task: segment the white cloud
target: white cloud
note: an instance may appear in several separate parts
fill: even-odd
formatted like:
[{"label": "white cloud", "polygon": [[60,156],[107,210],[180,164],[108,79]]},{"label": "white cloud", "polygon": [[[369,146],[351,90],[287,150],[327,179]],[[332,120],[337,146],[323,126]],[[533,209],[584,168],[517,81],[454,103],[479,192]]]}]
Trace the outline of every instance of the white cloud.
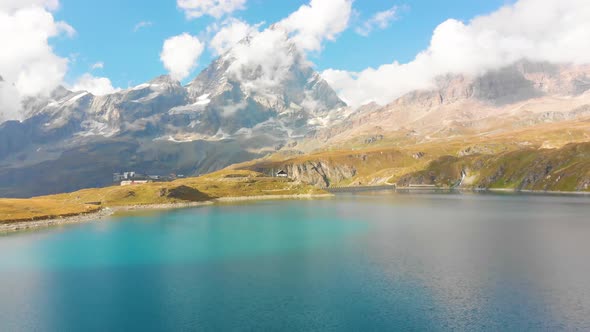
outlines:
[{"label": "white cloud", "polygon": [[204,46],[197,37],[192,36],[187,33],[183,33],[183,34],[169,38],[164,43],[160,58],[166,68],[174,79],[178,80],[182,80],[190,75],[191,71],[196,67],[197,61],[204,50]]},{"label": "white cloud", "polygon": [[246,0],[177,0],[177,6],[185,12],[186,17],[190,19],[194,18],[198,18],[205,15],[208,15],[216,18],[220,18],[237,10],[241,10],[245,8]]},{"label": "white cloud", "polygon": [[97,62],[93,64],[92,63],[91,68],[92,70],[99,69],[103,69],[104,67],[104,62]]},{"label": "white cloud", "polygon": [[19,93],[15,86],[6,81],[0,81],[0,124],[7,120],[13,120],[15,119],[20,120],[22,116],[18,113],[20,106],[20,98]]},{"label": "white cloud", "polygon": [[149,27],[153,25],[153,22],[149,21],[140,21],[142,22],[138,22],[134,27],[133,31],[136,32],[137,32],[142,29],[145,28]]},{"label": "white cloud", "polygon": [[294,48],[285,31],[277,27],[271,29],[267,29],[253,36],[248,43],[241,43],[236,45],[232,50],[230,55],[235,58],[229,69],[230,74],[234,75],[234,78],[244,82],[245,87],[251,91],[263,92],[274,87],[283,81],[290,73],[291,66],[294,64],[298,57],[303,56]]},{"label": "white cloud", "polygon": [[12,12],[21,9],[29,7],[37,7],[44,8],[51,11],[57,10],[59,6],[59,0],[0,0],[0,11],[7,12]]},{"label": "white cloud", "polygon": [[216,31],[216,33],[209,43],[210,48],[212,49],[215,55],[220,55],[226,52],[242,40],[247,36],[257,33],[261,24],[251,25],[238,19],[230,18],[222,23],[220,27],[216,24],[210,26],[208,30]]},{"label": "white cloud", "polygon": [[356,28],[355,31],[359,34],[363,36],[367,36],[376,28],[382,29],[386,29],[390,25],[392,21],[396,20],[398,17],[399,6],[395,6],[387,10],[383,11],[377,13],[368,20],[361,26]]},{"label": "white cloud", "polygon": [[[240,80],[248,91],[263,94],[269,97],[273,95],[273,89],[290,77],[294,65],[308,64],[304,51],[320,51],[325,40],[333,40],[343,31],[347,28],[352,12],[352,0],[311,0],[309,4],[302,6],[296,11],[280,22],[261,32],[257,32],[259,26],[252,27],[238,20],[229,20],[225,30],[221,29],[219,33],[212,40],[211,44],[217,53],[222,53],[233,45],[229,55],[235,59],[228,70],[234,79]],[[250,39],[245,43],[237,43],[247,34]]]},{"label": "white cloud", "polygon": [[345,30],[348,26],[352,12],[352,4],[353,0],[311,0],[309,4],[301,6],[298,10],[279,23],[283,27],[292,34],[292,38],[301,49],[307,51],[320,51],[324,40],[334,41],[339,34]]},{"label": "white cloud", "polygon": [[72,91],[86,91],[91,93],[94,95],[99,96],[111,94],[121,90],[120,88],[114,88],[109,78],[103,77],[96,77],[88,73],[86,73],[80,77],[76,83],[71,88]]},{"label": "white cloud", "polygon": [[412,90],[432,87],[434,78],[446,73],[476,75],[511,64],[518,60],[525,58],[534,61],[545,61],[557,63],[590,63],[590,39],[587,34],[590,29],[590,0],[521,0],[512,5],[505,6],[491,14],[475,18],[467,23],[451,19],[439,25],[435,30],[428,48],[416,56],[414,60],[405,64],[395,62],[357,72],[352,72],[329,69],[323,72],[323,76],[349,104],[356,106],[373,101],[384,104]]},{"label": "white cloud", "polygon": [[[76,31],[65,22],[56,21],[50,11],[59,7],[59,2],[55,0],[33,1],[13,0],[9,1],[0,1],[0,44],[2,48],[0,55],[0,73],[5,81],[2,85],[0,93],[3,97],[0,101],[0,108],[4,109],[4,119],[22,119],[20,101],[23,97],[48,94],[61,83],[68,67],[68,59],[56,55],[47,41],[51,38],[62,35],[73,35]],[[11,98],[3,98],[10,94]]]}]

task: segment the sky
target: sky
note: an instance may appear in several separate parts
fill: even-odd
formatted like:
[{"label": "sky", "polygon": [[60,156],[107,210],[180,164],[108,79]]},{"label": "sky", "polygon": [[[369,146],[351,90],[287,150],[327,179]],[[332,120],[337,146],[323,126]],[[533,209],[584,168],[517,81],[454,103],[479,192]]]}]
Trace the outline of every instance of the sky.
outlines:
[{"label": "sky", "polygon": [[[167,72],[160,60],[160,53],[165,39],[185,32],[197,36],[206,34],[207,27],[216,22],[217,18],[206,16],[189,20],[174,1],[112,0],[93,1],[79,0],[60,0],[60,9],[55,12],[56,19],[65,21],[77,30],[74,38],[58,38],[52,41],[55,46],[55,52],[61,56],[76,59],[71,64],[66,80],[73,82],[79,76],[87,72],[92,65],[101,62],[105,68],[93,71],[97,75],[109,77],[115,86],[122,87],[139,84]],[[358,0],[353,4],[358,16],[352,18],[351,27],[341,33],[336,41],[325,43],[323,50],[309,56],[319,70],[330,68],[339,68],[356,71],[396,60],[403,62],[409,61],[421,50],[427,47],[434,28],[448,18],[467,20],[477,15],[487,13],[502,6],[506,0],[473,1],[469,0],[420,0],[403,2],[386,0]],[[302,0],[252,0],[246,3],[246,9],[237,11],[232,16],[252,24],[263,22],[270,24],[281,20],[309,1]],[[386,28],[374,31],[368,36],[361,36],[354,30],[376,12],[388,10],[396,6],[401,7],[397,20],[392,21]],[[216,56],[206,50],[200,58],[196,67],[192,72],[193,77]],[[146,25],[137,26],[142,22]]]},{"label": "sky", "polygon": [[97,95],[107,94],[143,83],[166,73],[186,84],[216,57],[229,49],[246,35],[254,36],[256,49],[240,51],[244,61],[263,61],[259,65],[287,65],[289,59],[277,49],[279,42],[268,28],[275,23],[348,104],[355,107],[370,102],[384,104],[412,90],[431,87],[436,76],[448,73],[474,74],[508,65],[522,58],[538,61],[577,63],[590,63],[590,1],[586,0],[349,0],[117,0],[0,0],[0,43],[5,49],[0,55],[0,119],[20,119],[23,98],[39,95],[47,95],[60,84],[74,90],[86,90]]}]

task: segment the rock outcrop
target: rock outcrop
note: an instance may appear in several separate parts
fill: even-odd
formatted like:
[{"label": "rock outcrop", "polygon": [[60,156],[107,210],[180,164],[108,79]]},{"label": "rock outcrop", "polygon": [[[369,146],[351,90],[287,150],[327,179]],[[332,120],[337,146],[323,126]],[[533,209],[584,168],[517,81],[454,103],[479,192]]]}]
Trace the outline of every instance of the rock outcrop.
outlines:
[{"label": "rock outcrop", "polygon": [[325,161],[319,160],[317,161],[310,161],[299,164],[289,164],[285,165],[286,171],[292,179],[320,187],[328,187],[346,180],[351,179],[355,176],[357,171],[353,166]]}]

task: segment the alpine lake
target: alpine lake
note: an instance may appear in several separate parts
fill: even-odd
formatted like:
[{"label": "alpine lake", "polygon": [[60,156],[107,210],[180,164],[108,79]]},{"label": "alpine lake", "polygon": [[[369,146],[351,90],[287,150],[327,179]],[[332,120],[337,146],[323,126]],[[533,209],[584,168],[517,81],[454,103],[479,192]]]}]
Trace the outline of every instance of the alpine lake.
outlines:
[{"label": "alpine lake", "polygon": [[398,331],[555,331],[590,330],[590,196],[504,194],[368,192],[338,194],[332,198],[309,200],[282,200],[205,206],[196,208],[130,214],[99,221],[0,236],[0,331]]}]

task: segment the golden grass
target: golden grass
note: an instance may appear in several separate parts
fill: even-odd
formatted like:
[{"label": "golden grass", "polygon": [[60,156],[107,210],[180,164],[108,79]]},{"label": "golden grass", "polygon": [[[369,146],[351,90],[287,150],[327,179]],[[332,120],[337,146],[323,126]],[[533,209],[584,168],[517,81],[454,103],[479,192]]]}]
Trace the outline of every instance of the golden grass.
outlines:
[{"label": "golden grass", "polygon": [[[356,170],[356,175],[352,178],[343,179],[339,182],[332,181],[331,184],[340,186],[388,183],[395,183],[408,174],[427,170],[432,163],[446,156],[460,157],[460,152],[470,149],[470,153],[497,156],[524,150],[548,149],[559,149],[570,143],[581,143],[590,141],[590,120],[576,120],[553,123],[543,123],[529,127],[466,135],[428,138],[408,137],[406,131],[395,132],[384,134],[383,139],[373,144],[363,143],[365,138],[356,138],[304,155],[286,156],[278,154],[262,159],[236,165],[232,168],[240,169],[263,170],[283,168],[289,165],[300,165],[321,161],[328,164],[350,166]],[[425,154],[420,158],[412,157],[419,152]]]},{"label": "golden grass", "polygon": [[86,189],[71,193],[60,194],[21,200],[7,199],[0,199],[0,222],[7,222],[20,220],[45,219],[52,217],[67,216],[96,211],[102,207],[110,207],[181,203],[207,201],[216,198],[250,196],[322,194],[322,190],[304,184],[296,183],[286,179],[274,178],[268,178],[259,173],[249,171],[231,170],[223,170],[215,173],[195,178],[180,179],[172,182],[152,183],[130,186],[116,186],[94,189]]},{"label": "golden grass", "polygon": [[35,220],[64,217],[81,214],[95,212],[101,208],[97,206],[59,200],[34,198],[32,199],[0,199],[0,223]]}]

